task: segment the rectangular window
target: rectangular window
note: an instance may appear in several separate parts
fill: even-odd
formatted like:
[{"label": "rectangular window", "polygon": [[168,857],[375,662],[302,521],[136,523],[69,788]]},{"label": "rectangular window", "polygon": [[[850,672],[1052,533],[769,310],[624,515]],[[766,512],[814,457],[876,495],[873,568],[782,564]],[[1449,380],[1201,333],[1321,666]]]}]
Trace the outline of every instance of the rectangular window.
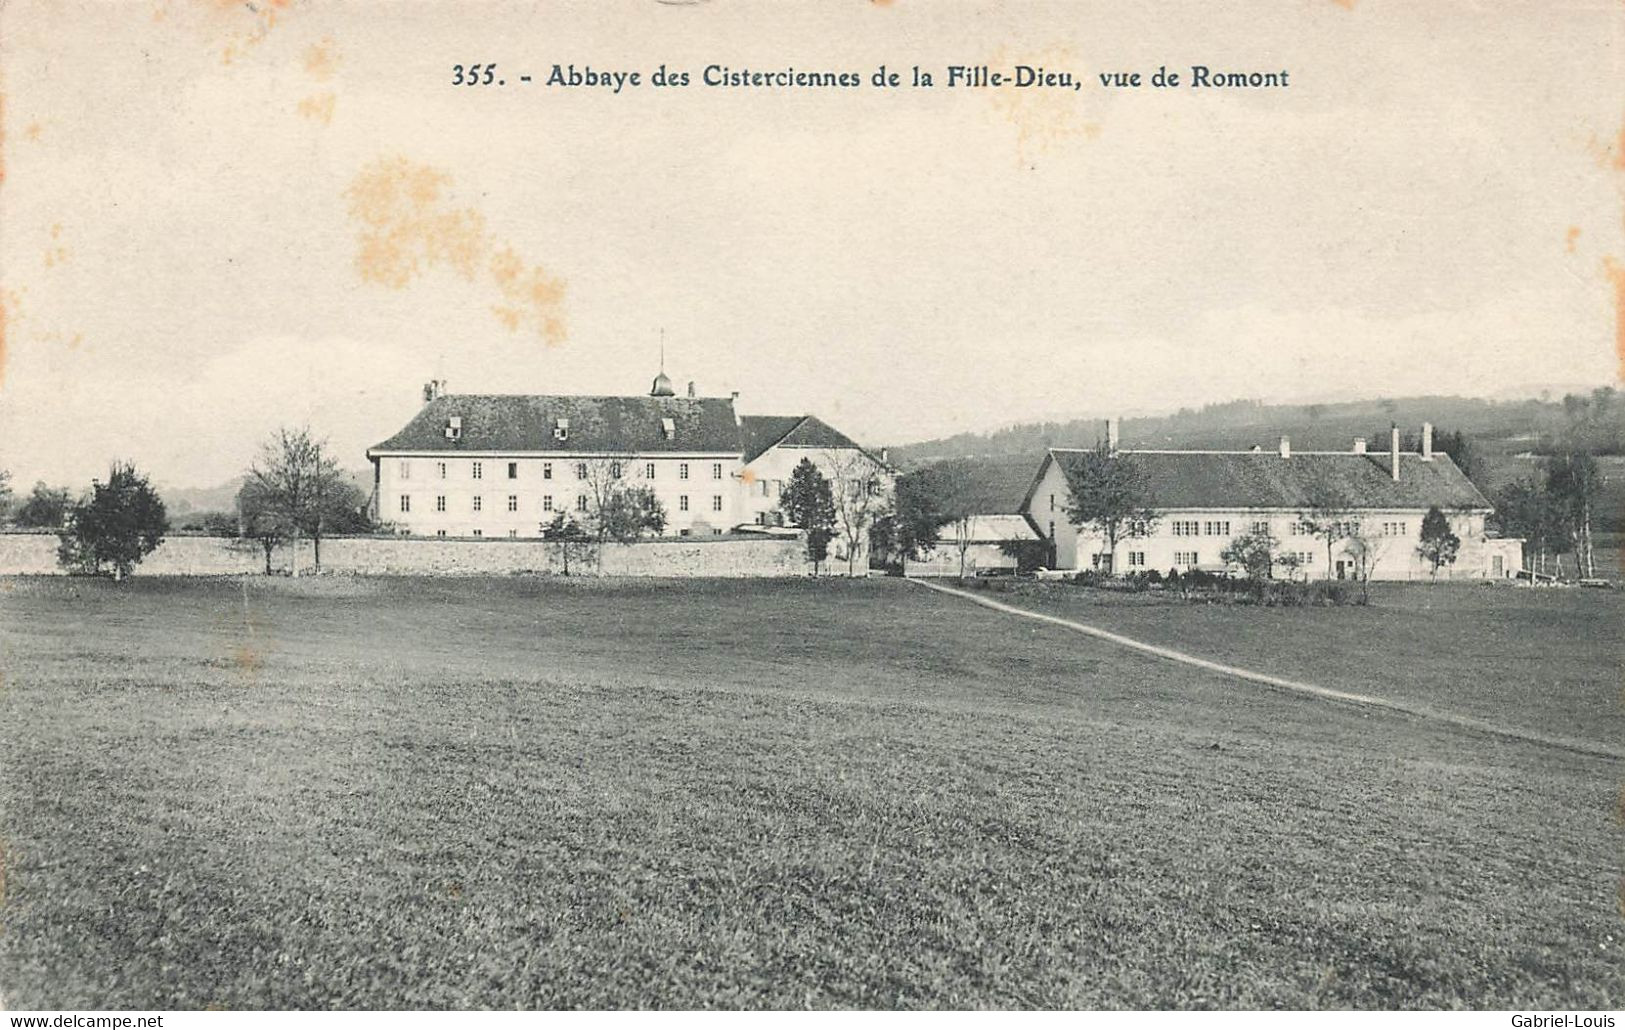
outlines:
[{"label": "rectangular window", "polygon": [[399,502],[399,510],[404,513],[406,512],[410,512],[411,508],[410,502],[411,500],[410,495],[401,495]]},{"label": "rectangular window", "polygon": [[443,529],[438,530],[436,535],[439,537],[444,537],[447,535],[447,531]]},{"label": "rectangular window", "polygon": [[723,509],[723,498],[719,495],[713,495],[712,508],[713,512],[721,512]]},{"label": "rectangular window", "polygon": [[575,466],[575,475],[578,480],[586,480],[588,476],[587,464],[578,462]]},{"label": "rectangular window", "polygon": [[554,500],[552,495],[544,495],[542,503],[542,509],[545,511],[554,511]]},{"label": "rectangular window", "polygon": [[510,512],[517,512],[518,508],[518,497],[515,495],[508,495],[507,500],[507,510]]},{"label": "rectangular window", "polygon": [[588,498],[585,494],[577,497],[577,502],[576,506],[578,511],[585,512],[588,508]]},{"label": "rectangular window", "polygon": [[723,535],[724,531],[721,527],[713,528],[713,534],[718,536]]},{"label": "rectangular window", "polygon": [[1269,530],[1269,525],[1267,521],[1254,521],[1251,525],[1252,531],[1258,533],[1267,533]]},{"label": "rectangular window", "polygon": [[477,480],[483,478],[483,463],[473,461],[471,471],[472,478]]},{"label": "rectangular window", "polygon": [[1057,499],[1055,494],[1052,493],[1049,497],[1049,510],[1053,513],[1056,509],[1056,503]]},{"label": "rectangular window", "polygon": [[508,529],[508,536],[511,538],[517,538],[517,529]]},{"label": "rectangular window", "polygon": [[645,478],[651,480],[656,479],[656,465],[652,462],[646,462],[644,470]]},{"label": "rectangular window", "polygon": [[1193,566],[1198,564],[1198,554],[1194,551],[1176,551],[1174,555],[1174,563],[1178,565]]},{"label": "rectangular window", "polygon": [[544,462],[542,468],[542,475],[544,480],[551,480],[553,477],[553,466],[551,462]]},{"label": "rectangular window", "polygon": [[477,528],[472,531],[472,535],[475,537],[483,537],[483,530]]},{"label": "rectangular window", "polygon": [[713,463],[712,468],[712,477],[714,480],[718,480],[722,478],[722,469],[723,467],[721,463]]},{"label": "rectangular window", "polygon": [[472,510],[479,513],[482,509],[482,497],[476,495],[472,500]]},{"label": "rectangular window", "polygon": [[443,462],[437,462],[437,477],[443,480],[447,478],[447,463]]},{"label": "rectangular window", "polygon": [[1174,536],[1194,536],[1199,535],[1201,526],[1199,522],[1195,520],[1175,520],[1172,524],[1172,531]]},{"label": "rectangular window", "polygon": [[761,481],[761,494],[764,498],[770,496],[771,481],[765,479]]},{"label": "rectangular window", "polygon": [[679,464],[679,480],[685,480],[689,479],[689,463],[685,462]]},{"label": "rectangular window", "polygon": [[689,511],[689,499],[688,495],[681,495],[679,498],[679,511]]},{"label": "rectangular window", "polygon": [[436,497],[435,508],[436,512],[444,512],[446,509],[446,498],[443,494]]},{"label": "rectangular window", "polygon": [[622,477],[622,464],[618,461],[610,463],[610,474],[611,478],[618,479]]},{"label": "rectangular window", "polygon": [[512,479],[517,479],[518,475],[518,462],[507,462],[507,478]]},{"label": "rectangular window", "polygon": [[1145,552],[1133,551],[1128,553],[1128,566],[1142,568],[1146,566],[1146,557]]},{"label": "rectangular window", "polygon": [[1229,521],[1215,520],[1204,522],[1203,529],[1204,535],[1215,536],[1229,536]]}]

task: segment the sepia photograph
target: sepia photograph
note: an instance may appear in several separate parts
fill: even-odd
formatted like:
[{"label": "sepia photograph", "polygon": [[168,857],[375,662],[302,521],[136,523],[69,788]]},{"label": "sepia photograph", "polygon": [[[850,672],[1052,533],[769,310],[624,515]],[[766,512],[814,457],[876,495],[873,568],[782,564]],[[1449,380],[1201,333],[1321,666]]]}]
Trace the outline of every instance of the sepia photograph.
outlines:
[{"label": "sepia photograph", "polygon": [[546,1011],[1099,1011],[1140,1026],[1148,1013],[1477,1012],[1512,1027],[1614,1028],[1625,993],[1625,4],[1600,0],[1165,0],[1133,5],[1087,0],[0,0],[0,1006],[13,1026],[207,1026],[270,1010],[343,1016]]}]

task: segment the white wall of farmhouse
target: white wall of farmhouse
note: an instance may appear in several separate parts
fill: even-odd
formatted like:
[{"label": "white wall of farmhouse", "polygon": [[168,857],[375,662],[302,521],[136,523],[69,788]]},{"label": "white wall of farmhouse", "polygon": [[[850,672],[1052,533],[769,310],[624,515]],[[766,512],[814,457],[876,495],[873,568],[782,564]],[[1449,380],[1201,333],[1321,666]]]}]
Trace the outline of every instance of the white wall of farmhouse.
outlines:
[{"label": "white wall of farmhouse", "polygon": [[[1354,577],[1355,559],[1349,540],[1337,541],[1332,548],[1329,567],[1325,539],[1306,534],[1301,527],[1302,513],[1295,509],[1213,508],[1163,509],[1148,535],[1120,538],[1115,561],[1120,572],[1190,570],[1221,572],[1228,570],[1219,553],[1233,540],[1257,527],[1266,527],[1279,544],[1277,553],[1298,553],[1303,563],[1299,578]],[[1065,476],[1057,462],[1049,462],[1028,503],[1027,512],[1054,545],[1057,569],[1095,568],[1107,545],[1102,535],[1073,526],[1065,516],[1069,498]],[[1352,515],[1375,548],[1371,579],[1416,580],[1433,578],[1433,569],[1417,553],[1424,510],[1369,508]],[[1485,535],[1485,511],[1445,511],[1453,532],[1462,540],[1456,561],[1439,572],[1441,578],[1511,578],[1522,566],[1522,541],[1490,538]]]},{"label": "white wall of farmhouse", "polygon": [[[861,449],[794,446],[773,446],[743,467],[740,476],[743,521],[763,525],[782,525],[779,515],[780,499],[796,466],[804,459],[811,460],[834,489],[860,489],[864,478],[875,477],[878,492],[872,496],[869,510],[876,513],[889,506],[895,490],[894,477],[884,466]],[[847,544],[838,518],[837,538],[831,545],[831,555],[845,562]],[[857,561],[866,567],[868,560],[867,531],[859,534]]]}]

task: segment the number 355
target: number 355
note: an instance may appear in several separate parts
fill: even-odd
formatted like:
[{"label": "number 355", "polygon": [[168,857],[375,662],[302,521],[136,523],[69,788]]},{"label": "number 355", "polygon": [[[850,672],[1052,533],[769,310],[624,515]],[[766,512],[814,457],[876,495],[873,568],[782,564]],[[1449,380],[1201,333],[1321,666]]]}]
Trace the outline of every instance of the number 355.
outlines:
[{"label": "number 355", "polygon": [[453,85],[489,85],[494,83],[496,64],[477,64],[466,66],[460,65],[454,65]]}]

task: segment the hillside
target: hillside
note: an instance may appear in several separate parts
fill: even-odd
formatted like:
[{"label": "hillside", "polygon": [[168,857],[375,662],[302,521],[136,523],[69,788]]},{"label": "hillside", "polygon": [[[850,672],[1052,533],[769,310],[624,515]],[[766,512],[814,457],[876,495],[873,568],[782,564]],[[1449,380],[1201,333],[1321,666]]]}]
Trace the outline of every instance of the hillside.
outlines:
[{"label": "hillside", "polygon": [[[1414,435],[1425,420],[1440,429],[1464,432],[1483,455],[1538,452],[1551,445],[1568,422],[1562,401],[1532,399],[1501,401],[1440,395],[1305,405],[1273,405],[1244,400],[1184,409],[1165,415],[1125,418],[1121,427],[1121,445],[1126,448],[1246,449],[1256,445],[1272,447],[1280,435],[1289,435],[1295,448],[1307,450],[1347,449],[1356,436],[1385,436],[1389,425],[1396,422],[1404,433]],[[1101,436],[1105,414],[1071,420],[1024,423],[986,432],[968,433],[890,448],[893,458],[905,466],[950,457],[1036,456],[1049,447],[1092,447]],[[1610,409],[1612,433],[1598,445],[1601,452],[1616,453],[1620,450],[1620,414]],[[1372,448],[1383,446],[1384,440],[1371,439]]]}]

